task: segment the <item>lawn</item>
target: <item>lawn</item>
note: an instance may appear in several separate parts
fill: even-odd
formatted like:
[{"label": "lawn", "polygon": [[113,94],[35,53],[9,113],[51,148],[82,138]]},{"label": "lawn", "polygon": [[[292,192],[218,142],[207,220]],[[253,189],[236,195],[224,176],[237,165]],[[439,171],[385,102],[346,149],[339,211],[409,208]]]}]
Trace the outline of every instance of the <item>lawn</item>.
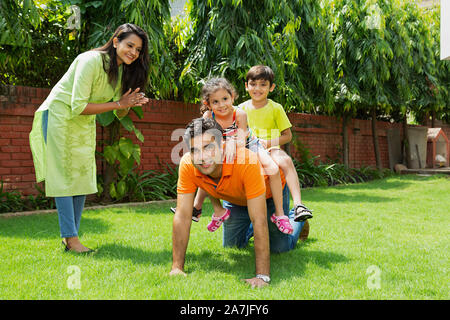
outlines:
[{"label": "lawn", "polygon": [[[450,179],[442,176],[425,177],[408,175],[391,177],[367,183],[333,187],[302,190],[303,201],[314,210],[309,239],[290,252],[271,256],[272,284],[262,289],[252,289],[240,280],[254,276],[254,254],[252,242],[247,249],[226,249],[221,247],[221,231],[209,233],[206,228],[210,216],[205,213],[198,224],[193,222],[186,260],[187,278],[168,276],[172,260],[171,242],[172,214],[169,210],[171,203],[148,204],[138,207],[107,208],[85,211],[81,225],[81,240],[88,246],[97,249],[97,253],[90,256],[81,256],[64,252],[60,243],[58,222],[56,213],[0,219],[0,299],[249,299],[450,299],[449,281]],[[208,202],[205,207],[207,213],[210,207]]]}]

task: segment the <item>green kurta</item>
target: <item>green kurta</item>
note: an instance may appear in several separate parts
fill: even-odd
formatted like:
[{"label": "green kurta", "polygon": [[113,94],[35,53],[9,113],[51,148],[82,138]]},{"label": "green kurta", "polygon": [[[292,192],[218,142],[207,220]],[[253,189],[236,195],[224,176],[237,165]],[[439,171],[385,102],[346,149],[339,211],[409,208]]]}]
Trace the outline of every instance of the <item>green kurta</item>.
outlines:
[{"label": "green kurta", "polygon": [[[45,189],[47,196],[53,197],[70,196],[97,193],[95,152],[96,146],[96,115],[80,115],[88,103],[104,103],[112,100],[117,101],[120,97],[122,66],[119,67],[119,79],[115,89],[108,82],[108,77],[103,68],[102,54],[98,51],[88,51],[78,56],[65,74],[52,90],[47,98],[36,112],[30,137],[30,142],[35,168],[37,182],[46,181]],[[48,110],[47,144],[44,140],[42,125],[43,111]]]}]

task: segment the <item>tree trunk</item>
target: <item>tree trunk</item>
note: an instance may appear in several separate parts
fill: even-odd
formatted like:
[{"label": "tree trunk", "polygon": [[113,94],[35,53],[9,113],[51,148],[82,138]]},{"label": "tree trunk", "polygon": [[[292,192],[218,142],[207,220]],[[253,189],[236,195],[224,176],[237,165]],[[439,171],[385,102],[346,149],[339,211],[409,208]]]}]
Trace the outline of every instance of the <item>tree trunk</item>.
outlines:
[{"label": "tree trunk", "polygon": [[376,112],[376,108],[372,108],[371,112],[372,122],[372,132],[374,149],[376,162],[376,166],[378,170],[378,171],[382,172],[382,168],[380,152],[377,132],[377,128],[376,123],[377,125]]},{"label": "tree trunk", "polygon": [[403,153],[405,161],[407,168],[411,168],[411,155],[409,145],[409,137],[408,130],[407,117],[406,112],[403,119],[403,147],[404,153]]},{"label": "tree trunk", "polygon": [[342,133],[343,138],[342,142],[343,154],[343,162],[344,164],[348,169],[349,165],[349,147],[348,128],[348,123],[349,117],[347,113],[344,113],[342,120]]}]

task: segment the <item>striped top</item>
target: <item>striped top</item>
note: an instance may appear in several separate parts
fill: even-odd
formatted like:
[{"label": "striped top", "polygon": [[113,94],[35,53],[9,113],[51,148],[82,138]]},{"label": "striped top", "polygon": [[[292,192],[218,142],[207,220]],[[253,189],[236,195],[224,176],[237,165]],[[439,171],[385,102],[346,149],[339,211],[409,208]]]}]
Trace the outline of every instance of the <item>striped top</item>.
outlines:
[{"label": "striped top", "polygon": [[[232,124],[228,127],[227,128],[223,128],[223,136],[225,140],[228,138],[233,137],[237,137],[238,129],[236,122],[236,108],[234,108],[233,115],[233,120]],[[252,133],[251,129],[248,126],[248,132],[246,140],[246,146],[248,146],[249,142],[256,138]],[[212,113],[212,117],[215,121],[215,115],[213,111]]]}]

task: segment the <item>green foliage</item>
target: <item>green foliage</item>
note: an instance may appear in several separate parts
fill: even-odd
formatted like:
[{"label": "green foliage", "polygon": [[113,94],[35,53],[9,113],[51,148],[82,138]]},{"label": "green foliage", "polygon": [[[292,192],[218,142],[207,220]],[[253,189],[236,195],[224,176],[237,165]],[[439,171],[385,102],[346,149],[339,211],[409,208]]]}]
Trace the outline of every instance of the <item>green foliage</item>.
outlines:
[{"label": "green foliage", "polygon": [[450,85],[450,61],[446,61],[440,60],[440,6],[418,13],[410,9],[414,14],[420,17],[420,21],[418,21],[413,25],[416,27],[413,33],[414,37],[412,44],[413,48],[417,48],[415,54],[417,57],[414,62],[414,70],[419,70],[415,73],[422,77],[417,77],[413,80],[416,85],[415,100],[410,104],[410,108],[414,113],[419,123],[427,116],[434,112],[437,118],[445,120],[449,123],[450,105],[450,95],[449,91]]},{"label": "green foliage", "polygon": [[348,184],[365,182],[386,177],[387,177],[393,173],[388,169],[381,171],[371,167],[347,168],[344,164],[338,163],[322,163],[319,158],[319,156],[314,156],[305,161],[293,160],[299,179],[302,188],[309,187],[320,187],[338,185],[346,185]]},{"label": "green foliage", "polygon": [[319,2],[311,0],[301,1],[280,1],[258,0],[240,1],[226,0],[218,2],[190,0],[190,18],[193,23],[193,32],[186,45],[190,49],[180,79],[181,87],[192,89],[183,91],[185,100],[194,102],[199,100],[202,80],[210,76],[224,76],[233,82],[241,97],[245,97],[244,83],[246,71],[255,64],[267,64],[275,71],[277,88],[272,97],[285,106],[286,110],[311,110],[315,104],[332,105],[330,90],[333,70],[329,58],[332,46],[331,35],[322,18],[323,11]]},{"label": "green foliage", "polygon": [[[34,4],[32,0],[17,1],[15,0],[2,0],[0,3],[0,45],[5,45],[25,47],[31,47],[32,39],[31,34],[27,32],[30,27],[37,28],[40,23],[40,19],[37,7]],[[24,19],[20,18],[22,17],[27,17]]]},{"label": "green foliage", "polygon": [[176,189],[178,177],[178,172],[177,167],[173,168],[169,165],[167,165],[163,172],[152,170],[142,172],[134,171],[127,177],[128,193],[128,199],[131,201],[140,201],[163,200],[176,198],[177,193]]},{"label": "green foliage", "polygon": [[3,191],[3,181],[0,181],[0,213],[8,212],[21,211],[23,208],[23,200],[21,199],[21,195],[18,191],[14,190],[9,192],[5,191]]},{"label": "green foliage", "polygon": [[393,51],[385,28],[386,22],[385,18],[392,10],[390,1],[385,0],[379,1],[345,0],[332,1],[332,15],[335,20],[334,34],[336,53],[336,65],[337,77],[335,82],[336,98],[336,103],[341,106],[340,112],[354,112],[358,109],[368,110],[367,106],[387,108],[389,100],[384,84],[391,78],[389,61],[393,58]]},{"label": "green foliage", "polygon": [[[72,32],[65,28],[65,22],[71,14],[65,7],[60,6],[58,1],[48,1],[40,7],[35,7],[32,1],[24,1],[24,6],[19,6],[15,0],[6,0],[0,4],[0,33],[3,37],[0,41],[0,83],[5,84],[41,87],[51,87],[58,81],[65,72],[70,64],[79,52],[79,43],[71,39]],[[14,25],[1,23],[14,16]],[[6,4],[15,8],[4,9]],[[27,12],[34,12],[29,16]],[[18,20],[16,16],[24,18]]]},{"label": "green foliage", "polygon": [[109,194],[114,199],[119,200],[126,196],[128,190],[126,181],[128,176],[133,170],[135,163],[140,164],[141,151],[139,145],[133,143],[131,139],[123,137],[111,145],[106,146],[104,149],[103,155],[106,161],[113,167],[116,174],[116,179],[109,186]]},{"label": "green foliage", "polygon": [[24,197],[21,193],[15,190],[9,191],[3,191],[4,183],[0,179],[0,213],[15,212],[34,210],[52,209],[56,207],[55,206],[53,198],[47,198],[44,191],[36,183],[35,187],[38,192],[38,196],[30,195],[28,197]]}]

